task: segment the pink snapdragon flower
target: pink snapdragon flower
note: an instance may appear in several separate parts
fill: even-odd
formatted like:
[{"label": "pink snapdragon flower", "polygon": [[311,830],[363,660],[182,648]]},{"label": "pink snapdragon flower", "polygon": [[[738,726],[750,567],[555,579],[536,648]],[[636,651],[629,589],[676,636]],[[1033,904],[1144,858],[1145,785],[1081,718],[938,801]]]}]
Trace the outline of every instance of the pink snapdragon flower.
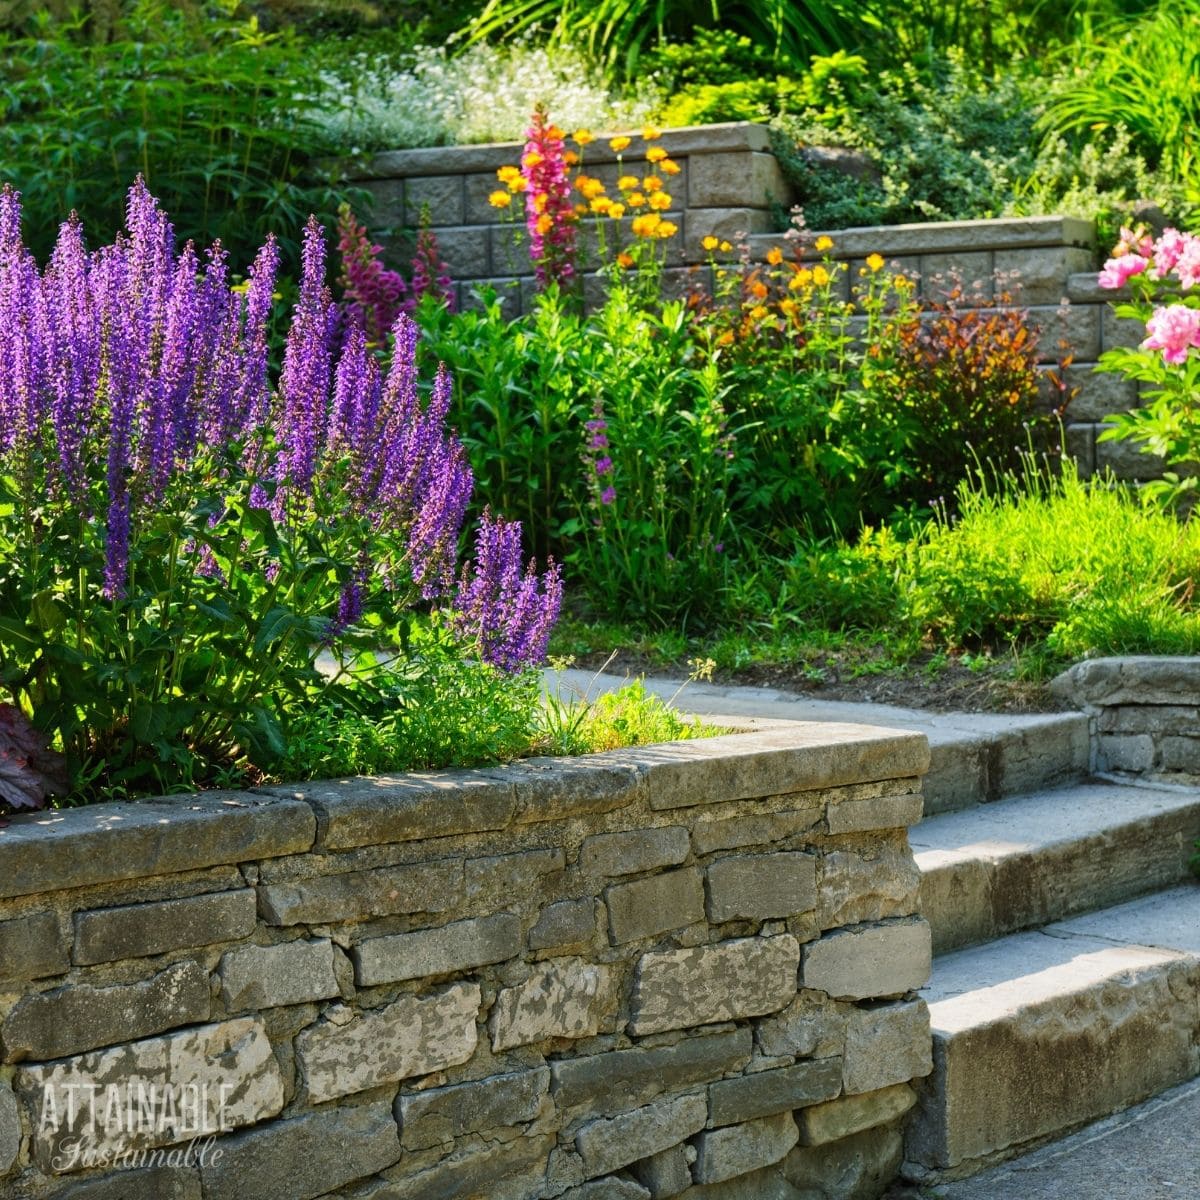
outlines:
[{"label": "pink snapdragon flower", "polygon": [[1141,344],[1141,349],[1162,350],[1164,362],[1174,365],[1181,365],[1186,361],[1190,347],[1200,347],[1200,311],[1180,304],[1157,308],[1147,324],[1148,337]]},{"label": "pink snapdragon flower", "polygon": [[1137,254],[1128,253],[1107,260],[1098,277],[1098,286],[1108,289],[1118,289],[1124,287],[1128,279],[1145,271],[1149,260]]}]

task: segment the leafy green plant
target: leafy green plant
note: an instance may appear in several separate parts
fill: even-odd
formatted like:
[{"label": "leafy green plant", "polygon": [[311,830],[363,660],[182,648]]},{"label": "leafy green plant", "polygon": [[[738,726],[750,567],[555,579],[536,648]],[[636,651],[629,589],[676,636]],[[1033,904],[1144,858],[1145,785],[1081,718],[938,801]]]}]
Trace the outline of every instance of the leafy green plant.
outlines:
[{"label": "leafy green plant", "polygon": [[139,172],[173,213],[181,235],[203,245],[217,238],[238,261],[248,261],[272,228],[288,230],[280,242],[286,264],[298,265],[298,231],[311,213],[331,215],[340,199],[364,196],[321,179],[306,151],[317,136],[311,83],[303,69],[301,49],[290,35],[264,33],[253,18],[237,21],[235,0],[198,8],[138,0],[107,42],[90,39],[84,16],[61,22],[42,12],[29,35],[0,34],[0,156],[5,178],[23,193],[27,241],[38,254],[47,254],[63,216],[71,209],[104,237],[121,228],[123,190]]}]

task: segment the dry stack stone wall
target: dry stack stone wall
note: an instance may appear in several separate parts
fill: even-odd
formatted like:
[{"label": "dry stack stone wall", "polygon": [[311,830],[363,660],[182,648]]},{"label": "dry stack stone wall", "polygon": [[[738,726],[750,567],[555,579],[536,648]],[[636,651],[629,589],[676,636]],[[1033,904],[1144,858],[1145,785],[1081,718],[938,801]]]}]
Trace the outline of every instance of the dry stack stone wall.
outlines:
[{"label": "dry stack stone wall", "polygon": [[901,1163],[900,1126],[915,1097],[909,1082],[931,1070],[928,1011],[915,994],[930,973],[930,929],[917,913],[918,878],[905,829],[919,818],[928,747],[920,735],[852,726],[815,725],[566,760],[540,760],[493,770],[391,777],[183,797],[15,818],[0,830],[0,1194],[8,1200],[311,1200],[320,1197],[390,1200],[484,1196],[491,1200],[768,1196],[790,1183],[812,1197],[879,1194]]},{"label": "dry stack stone wall", "polygon": [[[1162,463],[1128,443],[1096,442],[1103,418],[1137,404],[1137,383],[1093,371],[1103,349],[1137,344],[1144,334],[1136,322],[1116,319],[1108,305],[1113,296],[1096,287],[1097,247],[1093,223],[1073,218],[1047,217],[938,223],[832,231],[835,257],[850,263],[852,274],[872,252],[919,278],[923,295],[938,298],[954,280],[980,285],[986,297],[1008,290],[1041,332],[1042,361],[1047,370],[1069,357],[1063,378],[1077,394],[1067,413],[1067,447],[1086,474],[1109,470],[1122,479],[1152,479],[1161,474]],[[514,144],[395,151],[378,155],[351,175],[375,197],[372,226],[399,259],[407,252],[423,206],[427,206],[461,304],[469,306],[481,284],[496,285],[511,316],[527,306],[534,286],[521,221],[504,221],[486,199],[497,186],[496,168],[518,162],[523,146]],[[712,285],[701,240],[710,234],[733,241],[749,240],[752,256],[760,261],[782,238],[772,230],[772,204],[787,208],[793,198],[770,148],[769,131],[754,124],[740,123],[665,131],[660,143],[683,169],[665,182],[677,205],[667,216],[681,227],[669,244],[665,286],[674,293]],[[620,169],[605,140],[587,146],[585,168],[612,189]],[[636,134],[623,161],[639,175],[646,145]],[[585,277],[585,294],[591,303],[601,296],[600,280],[592,272]],[[595,232],[585,227],[582,244],[595,263]]]}]

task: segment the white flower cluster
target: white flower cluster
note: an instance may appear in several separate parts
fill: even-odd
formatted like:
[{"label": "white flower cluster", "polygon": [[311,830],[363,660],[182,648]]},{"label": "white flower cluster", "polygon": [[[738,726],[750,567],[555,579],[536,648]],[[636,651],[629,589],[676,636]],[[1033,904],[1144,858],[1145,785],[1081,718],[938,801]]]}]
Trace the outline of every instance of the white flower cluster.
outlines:
[{"label": "white flower cluster", "polygon": [[535,104],[542,103],[560,128],[610,130],[640,125],[648,119],[659,97],[650,90],[624,98],[613,96],[579,54],[561,49],[550,50],[519,42],[501,47],[478,43],[452,58],[441,48],[417,47],[403,69],[379,68],[361,56],[337,74],[323,73],[319,120],[332,145],[354,151],[522,140]]}]

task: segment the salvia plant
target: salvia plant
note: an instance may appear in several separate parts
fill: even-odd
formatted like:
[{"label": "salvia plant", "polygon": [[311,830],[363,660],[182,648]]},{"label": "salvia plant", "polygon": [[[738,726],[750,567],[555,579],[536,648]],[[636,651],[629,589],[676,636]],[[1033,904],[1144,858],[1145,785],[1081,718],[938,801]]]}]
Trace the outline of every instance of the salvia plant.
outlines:
[{"label": "salvia plant", "polygon": [[[20,196],[7,186],[0,195],[0,687],[67,758],[78,798],[198,783],[265,765],[285,754],[288,718],[319,694],[362,709],[387,664],[411,653],[413,627],[434,625],[458,650],[504,671],[519,672],[540,661],[562,597],[557,566],[540,576],[521,560],[520,530],[489,515],[483,519],[474,559],[458,572],[458,548],[474,481],[462,448],[446,424],[451,379],[440,369],[423,404],[415,359],[418,332],[408,316],[397,318],[390,363],[374,352],[361,325],[342,322],[325,283],[325,243],[315,219],[304,230],[300,289],[277,378],[267,355],[278,249],[268,238],[242,285],[234,285],[223,248],[177,247],[171,223],[140,179],[129,192],[125,234],[91,251],[75,218],[63,225],[49,262],[40,267],[22,242]],[[323,674],[316,665],[323,652],[334,666]]]}]

